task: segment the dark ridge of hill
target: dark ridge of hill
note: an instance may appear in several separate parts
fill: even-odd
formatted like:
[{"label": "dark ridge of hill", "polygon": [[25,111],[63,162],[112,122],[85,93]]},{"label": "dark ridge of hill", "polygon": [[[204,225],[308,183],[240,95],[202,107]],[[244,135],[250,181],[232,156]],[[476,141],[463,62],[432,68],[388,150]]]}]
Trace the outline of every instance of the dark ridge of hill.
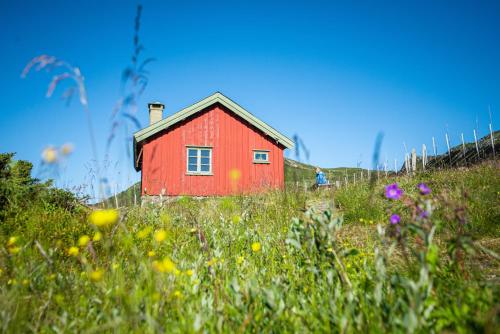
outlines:
[{"label": "dark ridge of hill", "polygon": [[[478,142],[477,149],[474,142],[469,142],[464,145],[460,144],[455,146],[450,149],[450,153],[446,152],[436,156],[431,155],[432,151],[428,149],[428,155],[427,159],[426,170],[430,170],[450,168],[466,167],[474,165],[494,158],[490,135],[488,134],[480,139]],[[495,157],[498,157],[500,153],[500,131],[496,131],[493,133],[495,152]],[[422,158],[421,155],[417,157],[417,170],[422,170]],[[400,171],[405,174],[406,170],[404,163]]]}]

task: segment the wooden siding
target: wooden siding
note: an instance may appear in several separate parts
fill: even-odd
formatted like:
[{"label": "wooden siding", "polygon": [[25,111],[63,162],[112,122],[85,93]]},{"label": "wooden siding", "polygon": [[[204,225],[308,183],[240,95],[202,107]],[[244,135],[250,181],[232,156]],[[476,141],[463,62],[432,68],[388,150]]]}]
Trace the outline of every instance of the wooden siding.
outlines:
[{"label": "wooden siding", "polygon": [[[143,145],[142,176],[142,194],[155,195],[163,194],[171,196],[180,195],[206,196],[256,192],[264,189],[284,186],[284,164],[283,153],[284,147],[236,115],[220,104],[215,104],[198,114],[181,122],[150,139]],[[212,147],[212,175],[187,175],[187,146],[205,146]],[[253,163],[253,150],[268,150],[270,164]]]}]

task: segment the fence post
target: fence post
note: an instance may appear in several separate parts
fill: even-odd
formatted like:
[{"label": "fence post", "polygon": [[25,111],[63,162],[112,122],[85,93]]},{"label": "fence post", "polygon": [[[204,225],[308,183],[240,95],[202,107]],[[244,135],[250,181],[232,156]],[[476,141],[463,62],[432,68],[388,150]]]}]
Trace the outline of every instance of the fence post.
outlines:
[{"label": "fence post", "polygon": [[474,130],[473,128],[474,138],[476,150],[478,156],[478,160],[480,158],[479,147],[478,148],[477,136],[475,128]]},{"label": "fence post", "polygon": [[426,164],[427,162],[427,151],[426,146],[424,143],[422,146],[422,167],[424,171],[425,169]]},{"label": "fence post", "polygon": [[451,165],[451,156],[450,145],[449,140],[448,133],[445,134],[447,146],[449,159]]},{"label": "fence post", "polygon": [[416,161],[417,160],[416,157],[416,152],[415,148],[413,148],[411,154],[411,156],[412,172],[415,173],[417,168]]},{"label": "fence post", "polygon": [[495,151],[494,138],[493,134],[492,125],[493,124],[489,123],[490,136],[492,148],[493,153],[493,157],[495,160]]}]

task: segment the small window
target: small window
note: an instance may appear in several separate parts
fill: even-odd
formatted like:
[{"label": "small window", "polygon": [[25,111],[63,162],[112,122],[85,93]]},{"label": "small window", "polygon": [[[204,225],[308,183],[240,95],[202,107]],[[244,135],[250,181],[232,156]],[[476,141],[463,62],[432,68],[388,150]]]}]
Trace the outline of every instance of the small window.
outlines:
[{"label": "small window", "polygon": [[187,174],[200,174],[211,175],[212,169],[212,148],[202,147],[187,147]]},{"label": "small window", "polygon": [[269,151],[263,150],[254,150],[253,153],[253,162],[256,163],[269,163]]}]

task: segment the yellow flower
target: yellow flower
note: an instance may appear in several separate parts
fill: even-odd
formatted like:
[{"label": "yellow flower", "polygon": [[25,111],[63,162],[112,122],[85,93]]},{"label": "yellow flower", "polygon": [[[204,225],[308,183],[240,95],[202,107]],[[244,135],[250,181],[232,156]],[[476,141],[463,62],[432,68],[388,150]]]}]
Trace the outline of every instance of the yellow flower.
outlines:
[{"label": "yellow flower", "polygon": [[179,269],[175,268],[177,269],[174,269],[174,273],[177,277],[178,276],[182,273]]},{"label": "yellow flower", "polygon": [[8,249],[9,253],[14,255],[20,252],[21,248],[19,247],[9,247]]},{"label": "yellow flower", "polygon": [[62,145],[61,150],[62,154],[64,155],[68,155],[72,152],[74,148],[72,144],[70,143],[66,143]]},{"label": "yellow flower", "polygon": [[232,218],[232,222],[235,224],[237,224],[241,221],[241,217],[239,216],[233,216]]},{"label": "yellow flower", "polygon": [[156,255],[155,251],[152,250],[148,252],[148,257],[154,257]]},{"label": "yellow flower", "polygon": [[95,242],[100,241],[102,238],[102,233],[98,231],[98,232],[95,233],[92,239]]},{"label": "yellow flower", "polygon": [[212,266],[216,264],[217,263],[217,259],[215,258],[210,259],[212,260],[207,261],[207,264],[208,266]]},{"label": "yellow flower", "polygon": [[259,252],[261,250],[261,246],[260,242],[256,242],[252,243],[251,247],[253,252]]},{"label": "yellow flower", "polygon": [[80,237],[78,241],[79,246],[83,247],[87,246],[88,242],[89,244],[90,238],[90,237],[86,235],[84,235]]},{"label": "yellow flower", "polygon": [[145,238],[151,233],[152,229],[152,228],[148,226],[141,230],[137,232],[137,236],[139,239],[143,239]]},{"label": "yellow flower", "polygon": [[90,275],[90,279],[94,282],[98,282],[102,280],[104,275],[104,271],[102,269],[98,269],[96,270],[91,272]]},{"label": "yellow flower", "polygon": [[189,269],[186,271],[186,275],[189,277],[190,277],[194,274],[193,270]]},{"label": "yellow flower", "polygon": [[168,272],[169,273],[175,273],[177,269],[175,265],[170,259],[166,258],[161,261],[156,261],[156,260],[152,262],[152,265],[155,270],[162,273]]},{"label": "yellow flower", "polygon": [[103,227],[115,224],[117,221],[119,217],[118,211],[117,211],[113,209],[98,209],[100,210],[95,210],[90,214],[89,219],[90,223],[94,225],[99,227]]},{"label": "yellow flower", "polygon": [[113,263],[112,265],[112,269],[115,270],[119,268],[119,264],[117,263]]},{"label": "yellow flower", "polygon": [[175,290],[177,291],[174,291],[174,295],[177,299],[181,299],[182,298],[182,294],[179,290]]},{"label": "yellow flower", "polygon": [[7,244],[8,247],[12,246],[17,242],[18,238],[19,237],[13,236],[11,236],[8,241]]},{"label": "yellow flower", "polygon": [[238,265],[242,264],[244,262],[244,258],[243,256],[239,256],[236,261]]},{"label": "yellow flower", "polygon": [[51,164],[57,161],[57,152],[55,148],[51,147],[48,147],[44,149],[42,153],[42,159],[43,159],[45,163]]},{"label": "yellow flower", "polygon": [[160,229],[154,232],[154,238],[157,242],[161,242],[165,240],[167,236],[167,234],[165,230],[164,229]]},{"label": "yellow flower", "polygon": [[77,247],[73,246],[68,249],[68,255],[77,257],[79,253],[79,249]]}]

